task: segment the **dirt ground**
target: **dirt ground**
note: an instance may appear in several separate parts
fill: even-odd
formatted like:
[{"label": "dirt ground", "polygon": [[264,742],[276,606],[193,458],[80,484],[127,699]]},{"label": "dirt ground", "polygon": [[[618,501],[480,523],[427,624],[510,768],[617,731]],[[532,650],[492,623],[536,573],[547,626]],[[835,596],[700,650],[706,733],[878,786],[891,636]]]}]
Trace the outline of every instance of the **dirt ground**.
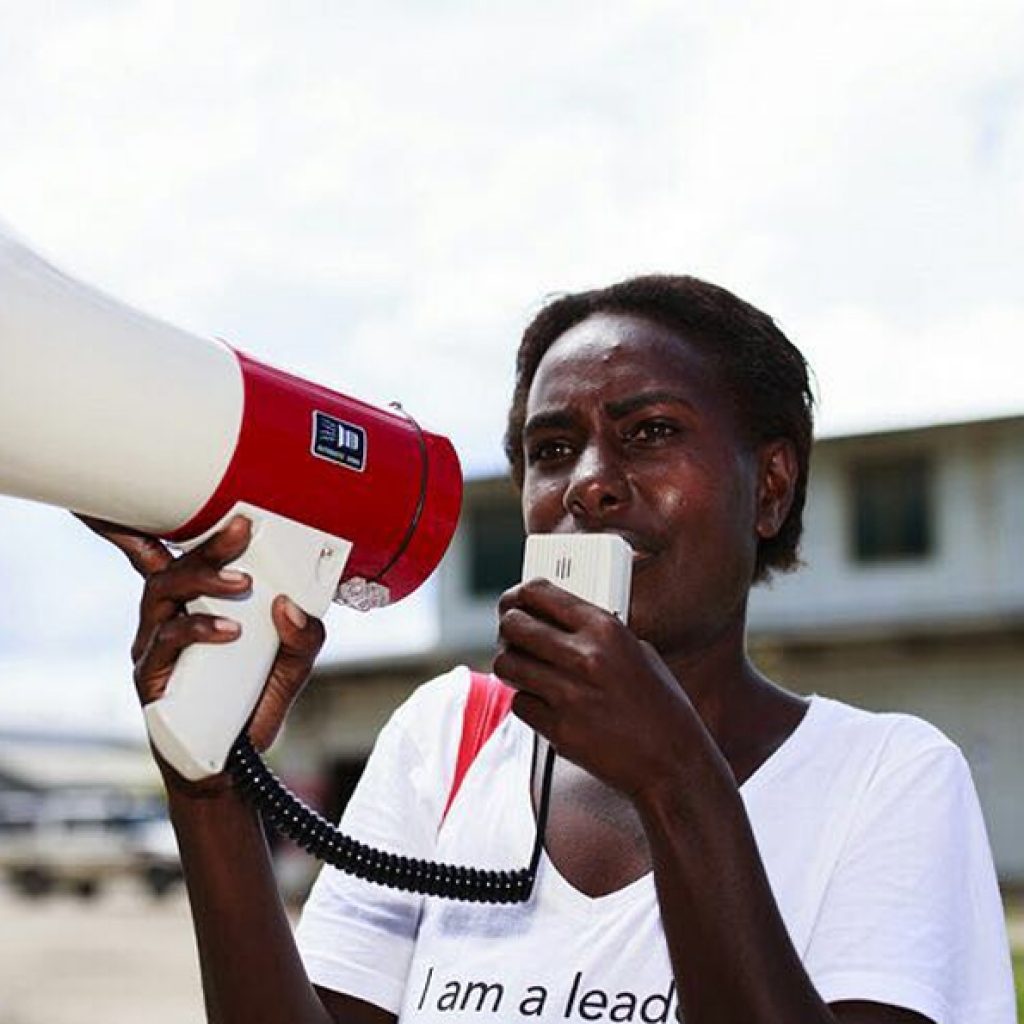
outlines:
[{"label": "dirt ground", "polygon": [[144,1021],[148,1024],[199,1024],[204,1020],[191,927],[184,895],[178,892],[159,901],[126,884],[124,888],[102,894],[89,902],[62,895],[27,902],[0,886],[0,1024],[118,1024]]}]

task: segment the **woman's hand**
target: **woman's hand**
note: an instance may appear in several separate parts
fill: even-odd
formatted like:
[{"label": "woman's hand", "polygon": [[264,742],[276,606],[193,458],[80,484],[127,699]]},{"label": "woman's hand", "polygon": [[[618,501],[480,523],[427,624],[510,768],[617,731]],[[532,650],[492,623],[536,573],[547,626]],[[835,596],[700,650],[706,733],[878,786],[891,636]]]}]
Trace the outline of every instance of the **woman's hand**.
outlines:
[{"label": "woman's hand", "polygon": [[[162,697],[181,651],[193,643],[229,644],[240,636],[239,624],[229,619],[186,612],[185,603],[204,595],[225,598],[244,596],[251,588],[251,579],[244,573],[224,568],[244,552],[250,540],[251,522],[237,515],[225,527],[191,551],[175,559],[160,541],[122,527],[85,517],[78,517],[90,529],[121,550],[145,580],[138,629],[131,650],[136,688],[143,705]],[[324,640],[323,626],[283,595],[276,598],[271,612],[281,645],[247,730],[258,750],[271,746],[294,700],[301,691]]]},{"label": "woman's hand", "polygon": [[636,638],[618,618],[546,581],[536,579],[511,588],[499,601],[499,652],[494,662],[494,673],[517,690],[512,706],[515,714],[551,742],[558,753],[635,800],[662,780],[678,776],[681,769],[700,763],[702,752],[717,758],[717,749],[681,686],[652,646]]}]

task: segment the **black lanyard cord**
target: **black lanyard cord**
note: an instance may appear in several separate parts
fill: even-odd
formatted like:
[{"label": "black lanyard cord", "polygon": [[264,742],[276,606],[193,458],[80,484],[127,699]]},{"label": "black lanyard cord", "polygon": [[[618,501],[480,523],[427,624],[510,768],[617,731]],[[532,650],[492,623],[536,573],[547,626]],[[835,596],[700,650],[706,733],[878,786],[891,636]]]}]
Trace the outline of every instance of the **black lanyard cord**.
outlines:
[{"label": "black lanyard cord", "polygon": [[537,829],[529,866],[521,869],[495,871],[434,862],[400,855],[372,848],[348,836],[289,791],[263,761],[247,735],[243,734],[232,749],[226,766],[240,792],[258,808],[264,820],[277,831],[320,860],[359,878],[400,890],[457,900],[501,904],[527,902],[531,896],[541,855],[549,807],[554,751],[548,747],[537,817]]}]

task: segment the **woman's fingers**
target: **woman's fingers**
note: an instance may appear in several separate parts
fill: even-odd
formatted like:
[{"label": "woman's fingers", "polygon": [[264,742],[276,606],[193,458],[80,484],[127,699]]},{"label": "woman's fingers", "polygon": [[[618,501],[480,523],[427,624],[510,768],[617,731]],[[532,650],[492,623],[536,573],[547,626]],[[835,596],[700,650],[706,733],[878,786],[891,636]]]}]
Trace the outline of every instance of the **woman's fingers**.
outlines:
[{"label": "woman's fingers", "polygon": [[[505,651],[525,655],[537,662],[556,669],[562,679],[571,679],[584,686],[599,685],[608,663],[609,654],[624,644],[633,645],[636,641],[615,616],[543,581],[534,581],[505,593],[499,621],[499,641]],[[546,701],[549,695],[540,693]]]},{"label": "woman's fingers", "polygon": [[587,631],[569,632],[539,617],[522,607],[510,607],[499,617],[498,640],[507,649],[527,652],[533,658],[568,671],[578,671],[582,676],[587,666],[582,656],[591,646]]},{"label": "woman's fingers", "polygon": [[494,658],[492,669],[496,676],[519,692],[527,693],[553,708],[561,704],[569,686],[568,681],[558,669],[547,663],[534,658],[526,651],[516,648],[502,647]]},{"label": "woman's fingers", "polygon": [[512,704],[512,712],[535,731],[549,740],[559,753],[563,753],[567,742],[571,743],[573,731],[578,724],[580,710],[578,702],[588,698],[587,694],[568,681],[553,667],[520,651],[503,649],[494,660],[493,672],[516,691]]},{"label": "woman's fingers", "polygon": [[[280,646],[265,687],[248,726],[249,735],[257,749],[265,749],[273,743],[289,710],[306,682],[326,635],[320,620],[307,615],[286,597],[278,596],[272,607],[272,617],[280,639]],[[242,636],[239,624],[228,618],[197,614],[176,616],[161,623],[152,631],[146,648],[137,662],[135,674],[137,688],[144,704],[162,697],[181,652],[194,643],[229,643]]]},{"label": "woman's fingers", "polygon": [[[160,541],[130,529],[87,516],[78,516],[85,526],[121,551],[145,580],[140,606],[138,629],[132,648],[136,688],[143,705],[162,698],[181,653],[192,644],[225,644],[238,640],[243,632],[239,622],[228,616],[187,611],[189,604],[203,598],[226,600],[246,597],[254,582],[248,574],[230,567],[245,551],[251,539],[252,524],[245,516],[234,516],[226,526],[180,557],[174,557]],[[281,643],[247,730],[257,748],[264,749],[273,742],[295,698],[299,695],[325,639],[322,622],[304,613],[297,605],[283,596],[276,599],[270,612]],[[222,684],[230,686],[233,681],[226,678]]]},{"label": "woman's fingers", "polygon": [[546,579],[536,578],[521,583],[507,590],[499,600],[498,609],[499,617],[511,608],[518,607],[568,632],[572,632],[585,628],[594,613],[600,611],[596,607]]},{"label": "woman's fingers", "polygon": [[162,696],[174,666],[182,650],[194,643],[230,643],[240,636],[241,626],[233,620],[224,617],[196,614],[192,615],[179,615],[160,624],[151,634],[146,648],[136,660],[134,676],[139,695],[144,705]]},{"label": "woman's fingers", "polygon": [[182,565],[180,560],[166,570],[150,578],[141,598],[138,630],[132,646],[133,660],[148,646],[150,636],[161,624],[179,616],[187,603],[201,597],[238,598],[249,592],[252,584],[251,577],[236,570],[218,570],[211,566],[191,563]]},{"label": "woman's fingers", "polygon": [[249,735],[257,749],[264,750],[272,744],[290,708],[305,684],[324,641],[325,631],[320,620],[305,613],[290,599],[282,595],[276,598],[272,607],[273,620],[280,639],[280,647],[265,688],[249,725]]},{"label": "woman's fingers", "polygon": [[516,716],[535,732],[544,737],[557,749],[557,745],[552,742],[552,735],[557,720],[550,707],[545,702],[533,695],[524,691],[518,691],[513,698],[511,709]]},{"label": "woman's fingers", "polygon": [[196,559],[219,568],[239,557],[245,550],[251,538],[252,523],[246,516],[236,515],[223,527],[185,555],[183,559]]},{"label": "woman's fingers", "polygon": [[119,549],[126,557],[135,570],[145,578],[166,568],[173,560],[173,556],[159,540],[131,529],[91,517],[76,514],[76,518],[93,532]]},{"label": "woman's fingers", "polygon": [[202,596],[229,598],[243,596],[251,588],[251,579],[244,573],[224,567],[245,552],[251,533],[251,522],[244,517],[236,516],[226,526],[194,549],[177,559],[170,559],[165,567],[149,576],[141,599],[138,629],[132,645],[132,660],[137,660],[148,647],[153,633],[161,624],[181,614],[186,603]]},{"label": "woman's fingers", "polygon": [[[182,650],[195,643],[227,644],[241,637],[241,626],[230,617],[188,613],[185,605],[202,597],[227,599],[244,597],[253,586],[250,576],[229,566],[244,553],[251,539],[252,523],[244,516],[234,516],[226,526],[177,559],[159,541],[138,532],[91,517],[78,516],[85,526],[122,551],[136,570],[147,580],[141,601],[138,630],[132,648],[136,686],[144,704],[161,698]],[[281,643],[265,687],[248,727],[255,746],[264,750],[276,736],[294,700],[301,691],[325,638],[322,622],[305,614],[296,604],[281,595],[273,603],[272,616]]]}]

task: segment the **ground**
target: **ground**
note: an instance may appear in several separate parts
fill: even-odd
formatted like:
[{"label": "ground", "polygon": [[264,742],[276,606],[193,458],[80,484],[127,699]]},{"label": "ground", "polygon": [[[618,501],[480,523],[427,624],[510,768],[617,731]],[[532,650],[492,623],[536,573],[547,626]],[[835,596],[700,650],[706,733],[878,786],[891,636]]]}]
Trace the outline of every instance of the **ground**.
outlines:
[{"label": "ground", "polygon": [[0,887],[0,1024],[139,1024],[200,1024],[204,1019],[188,908],[181,890],[159,902],[127,885],[86,902],[67,895],[29,902]]}]

